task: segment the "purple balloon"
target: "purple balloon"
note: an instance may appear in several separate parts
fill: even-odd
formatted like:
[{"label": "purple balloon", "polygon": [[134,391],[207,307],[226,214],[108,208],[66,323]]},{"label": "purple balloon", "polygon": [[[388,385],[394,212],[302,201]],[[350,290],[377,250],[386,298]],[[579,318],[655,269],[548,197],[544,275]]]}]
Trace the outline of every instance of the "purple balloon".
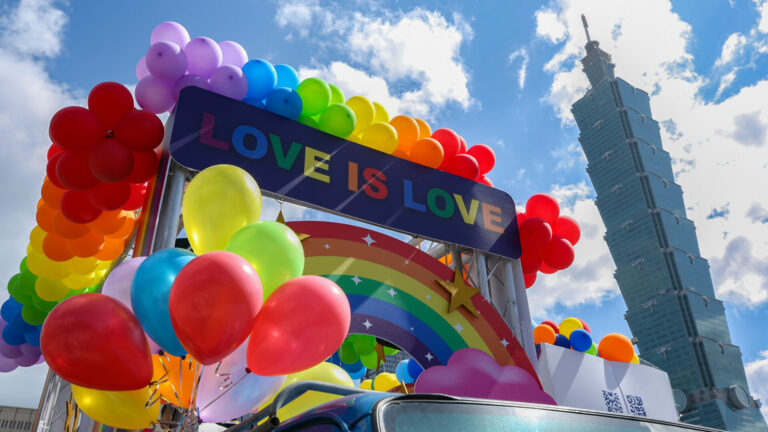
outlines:
[{"label": "purple balloon", "polygon": [[[246,358],[248,341],[246,340],[232,353],[223,359],[218,367],[218,376],[216,366],[212,365],[203,369],[197,395],[197,404],[200,410],[199,418],[205,422],[221,422],[230,420],[250,412],[257,408],[277,392],[285,380],[285,376],[260,376],[248,371]],[[229,374],[226,380],[224,374]]]},{"label": "purple balloon", "polygon": [[4,341],[0,338],[0,356],[2,356],[11,359],[15,359],[23,355],[20,346],[9,345]]},{"label": "purple balloon", "polygon": [[135,273],[139,266],[147,257],[136,257],[125,260],[112,270],[104,282],[102,289],[102,294],[116,299],[131,310],[131,286]]},{"label": "purple balloon", "polygon": [[248,90],[248,81],[240,68],[230,65],[225,65],[220,67],[211,75],[210,82],[212,91],[239,101],[246,97]]},{"label": "purple balloon", "polygon": [[184,52],[179,45],[171,42],[157,42],[150,47],[145,56],[145,61],[147,68],[152,75],[163,80],[170,81],[174,81],[186,73],[187,65],[187,60]]},{"label": "purple balloon", "polygon": [[175,102],[172,95],[171,86],[169,82],[161,80],[151,75],[148,75],[138,82],[135,91],[136,100],[142,108],[157,114],[165,112],[171,109]]},{"label": "purple balloon", "polygon": [[20,346],[20,351],[24,354],[22,355],[27,356],[31,357],[34,356],[39,357],[41,354],[41,349],[38,347],[28,344],[24,343],[26,344],[24,344]]},{"label": "purple balloon", "polygon": [[222,60],[222,52],[218,45],[213,39],[206,37],[196,37],[188,42],[184,49],[187,59],[187,69],[189,73],[199,75],[207,79],[221,64]]},{"label": "purple balloon", "polygon": [[219,43],[222,54],[222,65],[232,65],[241,68],[248,60],[246,51],[239,43],[232,41],[224,41]]},{"label": "purple balloon", "polygon": [[19,366],[23,367],[27,367],[35,365],[39,360],[41,356],[38,354],[39,355],[34,355],[30,356],[24,355],[20,357],[15,359],[15,361]]},{"label": "purple balloon", "polygon": [[144,57],[142,57],[138,62],[136,68],[136,75],[138,80],[142,79],[146,76],[150,74],[149,70],[148,70],[146,65],[146,61]]},{"label": "purple balloon", "polygon": [[154,28],[151,34],[151,44],[154,44],[158,42],[171,42],[177,44],[178,46],[183,47],[190,41],[190,36],[186,29],[179,23],[171,21],[167,21],[159,24]]},{"label": "purple balloon", "polygon": [[18,365],[15,360],[16,359],[11,359],[4,357],[0,354],[0,373],[5,373],[10,372],[14,370],[18,367]]},{"label": "purple balloon", "polygon": [[209,90],[210,86],[209,82],[204,78],[198,75],[190,74],[186,74],[177,80],[174,85],[172,89],[174,100],[178,101],[179,94],[182,89],[189,86],[193,86]]}]

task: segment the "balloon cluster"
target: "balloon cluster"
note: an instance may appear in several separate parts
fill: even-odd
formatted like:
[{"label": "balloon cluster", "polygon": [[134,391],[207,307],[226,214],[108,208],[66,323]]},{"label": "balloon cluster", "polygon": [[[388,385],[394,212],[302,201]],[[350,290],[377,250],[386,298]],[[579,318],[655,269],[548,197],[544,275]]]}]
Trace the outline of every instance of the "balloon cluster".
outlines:
[{"label": "balloon cluster", "polygon": [[368,369],[377,369],[380,365],[380,351],[384,356],[397,354],[399,350],[378,344],[376,338],[373,336],[361,334],[350,334],[344,341],[338,351],[330,360],[333,363],[340,364],[343,369],[348,372],[353,379],[358,379],[365,375]]},{"label": "balloon cluster", "polygon": [[573,263],[575,257],[574,248],[580,237],[581,233],[578,223],[571,217],[560,214],[560,206],[551,195],[540,193],[530,197],[525,206],[525,212],[516,214],[522,250],[522,254],[520,259],[527,289],[535,283],[538,271],[548,275],[567,268]]},{"label": "balloon cluster", "polygon": [[395,374],[398,381],[402,383],[407,384],[413,383],[424,370],[413,358],[409,358],[411,359],[403,360],[397,364],[395,371]]},{"label": "balloon cluster", "polygon": [[[303,276],[304,252],[297,235],[283,223],[259,220],[261,209],[261,192],[252,177],[242,169],[229,165],[217,165],[200,172],[189,184],[183,197],[182,214],[194,253],[183,249],[162,249],[149,256],[127,260],[115,268],[104,283],[103,292],[83,294],[65,300],[50,312],[42,327],[40,339],[43,356],[53,371],[82,390],[74,397],[90,417],[116,427],[137,429],[136,420],[154,419],[152,404],[130,404],[157,391],[168,402],[197,413],[207,421],[224,421],[245,414],[275,393],[288,375],[303,371],[325,360],[339,348],[347,334],[351,312],[344,292],[331,280],[317,276]],[[123,400],[135,410],[102,411],[113,400]],[[197,385],[183,385],[188,379]]]},{"label": "balloon cluster", "polygon": [[583,320],[573,317],[568,317],[558,325],[550,320],[544,321],[533,330],[535,344],[547,343],[592,355],[596,355],[607,360],[634,363],[639,363],[639,358],[635,353],[631,340],[622,334],[616,333],[609,334],[602,338],[597,345],[593,340],[590,327]]}]

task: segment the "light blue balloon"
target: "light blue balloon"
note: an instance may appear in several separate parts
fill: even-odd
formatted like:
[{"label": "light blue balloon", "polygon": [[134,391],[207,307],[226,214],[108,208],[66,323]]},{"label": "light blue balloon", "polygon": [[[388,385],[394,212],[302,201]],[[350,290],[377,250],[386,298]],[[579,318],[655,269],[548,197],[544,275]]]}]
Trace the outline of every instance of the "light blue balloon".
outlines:
[{"label": "light blue balloon", "polygon": [[299,76],[296,70],[290,66],[285,64],[278,64],[273,66],[277,76],[276,87],[285,87],[294,90],[296,89],[300,81]]},{"label": "light blue balloon", "polygon": [[248,81],[248,89],[247,98],[264,99],[275,88],[277,81],[277,76],[274,68],[270,62],[260,59],[255,59],[248,62],[241,68]]},{"label": "light blue balloon", "polygon": [[165,351],[174,356],[184,356],[186,352],[176,335],[171,322],[169,308],[169,298],[172,285],[177,275],[184,265],[196,257],[192,252],[182,249],[165,249],[154,253],[145,259],[138,268],[134,277],[131,287],[131,304],[137,319],[150,338],[154,341]]},{"label": "light blue balloon", "polygon": [[284,87],[280,87],[271,91],[267,97],[266,104],[266,109],[274,113],[295,121],[301,115],[302,109],[302,100],[298,93],[294,90]]},{"label": "light blue balloon", "polygon": [[358,371],[352,372],[348,372],[348,373],[353,380],[360,379],[365,376],[368,370],[366,367],[361,365],[361,367]]},{"label": "light blue balloon", "polygon": [[415,380],[408,374],[408,360],[403,360],[397,364],[395,372],[397,380],[406,384],[413,382]]}]

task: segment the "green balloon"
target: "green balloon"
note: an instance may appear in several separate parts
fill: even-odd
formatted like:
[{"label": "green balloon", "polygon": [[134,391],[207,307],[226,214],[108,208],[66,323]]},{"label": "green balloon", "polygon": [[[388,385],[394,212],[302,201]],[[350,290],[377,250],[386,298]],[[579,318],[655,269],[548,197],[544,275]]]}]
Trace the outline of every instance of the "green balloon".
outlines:
[{"label": "green balloon", "polygon": [[351,341],[347,340],[341,346],[339,350],[339,357],[342,362],[348,364],[353,364],[357,362],[361,357],[355,352],[353,345]]},{"label": "green balloon", "polygon": [[38,310],[33,306],[28,305],[24,305],[21,310],[21,314],[24,321],[31,325],[39,325],[43,324],[48,313],[43,311]]},{"label": "green balloon", "polygon": [[319,123],[312,117],[308,116],[300,116],[297,120],[298,122],[314,128],[316,129],[320,129]]},{"label": "green balloon", "polygon": [[261,281],[265,300],[282,284],[291,279],[302,275],[304,267],[304,253],[302,245],[298,237],[287,225],[273,221],[260,221],[245,226],[235,233],[230,240],[225,250],[235,253],[246,259],[254,268],[258,274]]},{"label": "green balloon", "polygon": [[400,350],[397,349],[384,346],[383,349],[384,354],[387,355],[393,355],[397,354]]},{"label": "green balloon", "polygon": [[331,91],[331,97],[330,104],[334,104],[338,103],[342,104],[346,101],[345,100],[344,96],[341,90],[336,86],[332,84],[328,84]]},{"label": "green balloon", "polygon": [[37,280],[37,276],[29,271],[20,272],[20,276],[17,285],[17,289],[29,296],[35,295],[35,284]]},{"label": "green balloon", "polygon": [[27,258],[26,257],[26,256],[21,260],[20,264],[19,269],[20,267],[20,272],[30,271],[29,270],[26,263]]},{"label": "green balloon", "polygon": [[302,115],[313,116],[319,114],[329,106],[332,94],[331,89],[327,83],[321,79],[317,78],[307,78],[298,85],[296,91],[302,99]]},{"label": "green balloon", "polygon": [[9,292],[10,296],[14,298],[18,302],[24,305],[31,305],[33,301],[34,293],[34,287],[32,293],[32,294],[26,292],[22,287],[21,279],[20,277],[16,284],[9,285]]},{"label": "green balloon", "polygon": [[362,357],[374,352],[376,344],[376,340],[374,336],[364,335],[357,334],[359,335],[354,335],[354,339],[352,341],[355,351]]},{"label": "green balloon", "polygon": [[374,370],[378,368],[378,356],[376,352],[371,353],[364,356],[360,356],[360,360],[363,365],[364,366],[369,369],[374,369]]},{"label": "green balloon", "polygon": [[33,306],[38,310],[46,313],[51,311],[59,302],[57,301],[51,302],[40,299],[38,296],[33,296]]},{"label": "green balloon", "polygon": [[330,134],[341,138],[345,138],[351,134],[355,127],[356,121],[354,111],[349,107],[342,103],[336,103],[331,105],[321,114],[319,122],[320,130]]},{"label": "green balloon", "polygon": [[18,274],[14,274],[9,280],[7,286],[8,291],[10,292],[13,286],[17,284],[20,278],[20,273],[16,273]]},{"label": "green balloon", "polygon": [[585,351],[586,354],[597,355],[597,347],[594,342],[593,342],[591,347]]}]

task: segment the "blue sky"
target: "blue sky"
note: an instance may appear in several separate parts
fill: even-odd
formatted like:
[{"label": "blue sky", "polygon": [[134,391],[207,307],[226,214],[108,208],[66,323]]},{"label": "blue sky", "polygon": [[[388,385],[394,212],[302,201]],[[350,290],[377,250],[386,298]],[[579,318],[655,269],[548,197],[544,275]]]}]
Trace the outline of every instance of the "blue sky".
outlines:
[{"label": "blue sky", "polygon": [[[24,252],[43,175],[48,121],[53,112],[66,105],[82,104],[89,88],[107,79],[135,86],[135,64],[148,48],[151,29],[161,21],[176,20],[193,35],[240,42],[251,57],[293,65],[305,76],[317,75],[337,84],[349,95],[360,94],[381,102],[393,113],[410,113],[426,118],[435,127],[452,127],[472,144],[485,143],[495,148],[499,162],[489,177],[521,204],[535,192],[552,192],[562,200],[564,211],[581,222],[585,237],[576,248],[576,262],[569,270],[543,278],[529,292],[535,319],[582,317],[599,336],[614,331],[630,334],[623,317],[625,307],[612,276],[614,267],[602,238],[603,230],[569,108],[588,88],[578,63],[585,40],[578,15],[587,14],[591,35],[615,58],[617,75],[652,94],[653,116],[664,125],[663,144],[673,157],[677,180],[683,188],[690,218],[696,223],[703,256],[709,260],[719,298],[725,300],[732,337],[741,348],[751,378],[752,392],[768,400],[768,343],[756,330],[768,315],[768,196],[755,188],[768,182],[767,112],[762,111],[768,96],[768,0],[675,1],[651,0],[631,2],[425,1],[412,2],[357,0],[332,3],[308,0],[201,2],[64,2],[34,0],[6,2],[0,10],[0,99],[0,133],[4,155],[0,163],[2,210],[6,220],[0,231],[5,244],[0,256],[0,277],[9,278]],[[36,406],[45,366],[0,376],[0,404]],[[294,209],[294,217],[311,216]],[[25,388],[9,395],[7,388]]]}]

